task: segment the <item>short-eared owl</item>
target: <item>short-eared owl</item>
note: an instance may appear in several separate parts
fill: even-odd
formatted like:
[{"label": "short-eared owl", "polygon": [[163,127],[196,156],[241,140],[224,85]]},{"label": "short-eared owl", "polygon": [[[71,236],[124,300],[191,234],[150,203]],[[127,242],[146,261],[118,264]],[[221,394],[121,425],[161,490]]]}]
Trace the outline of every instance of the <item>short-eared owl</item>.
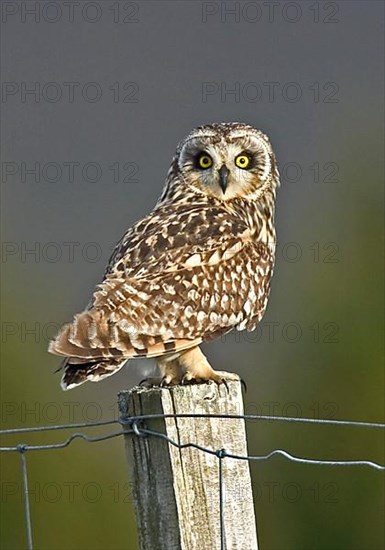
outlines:
[{"label": "short-eared owl", "polygon": [[279,177],[274,153],[267,137],[260,131],[241,122],[204,125],[193,130],[178,146],[167,176],[163,193],[152,212],[127,231],[113,252],[102,283],[98,286],[87,309],[74,317],[73,323],[64,325],[49,347],[51,353],[64,356],[62,389],[69,389],[86,381],[98,381],[118,371],[129,358],[156,357],[160,373],[159,382],[170,384],[238,379],[236,375],[213,370],[199,347],[200,343],[211,340],[235,328],[253,330],[261,319],[266,308],[273,269],[275,248],[274,206]]}]

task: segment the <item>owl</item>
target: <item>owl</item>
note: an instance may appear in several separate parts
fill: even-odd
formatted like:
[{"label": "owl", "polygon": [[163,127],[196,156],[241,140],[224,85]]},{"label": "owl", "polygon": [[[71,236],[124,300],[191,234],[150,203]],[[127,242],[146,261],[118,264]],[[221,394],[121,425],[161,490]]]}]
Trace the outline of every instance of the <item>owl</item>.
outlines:
[{"label": "owl", "polygon": [[197,127],[179,143],[167,175],[163,193],[151,213],[129,228],[117,245],[111,257],[102,282],[98,285],[86,310],[76,315],[71,323],[64,325],[49,346],[49,352],[65,357],[63,364],[62,389],[70,389],[87,381],[99,381],[117,372],[129,358],[156,358],[158,369],[157,383],[168,385],[212,381],[219,383],[240,378],[235,374],[214,370],[199,347],[201,343],[213,340],[234,329],[253,331],[261,319],[266,309],[273,270],[276,239],[274,221],[275,200],[279,177],[275,156],[268,137],[256,128],[243,123],[216,123]]}]

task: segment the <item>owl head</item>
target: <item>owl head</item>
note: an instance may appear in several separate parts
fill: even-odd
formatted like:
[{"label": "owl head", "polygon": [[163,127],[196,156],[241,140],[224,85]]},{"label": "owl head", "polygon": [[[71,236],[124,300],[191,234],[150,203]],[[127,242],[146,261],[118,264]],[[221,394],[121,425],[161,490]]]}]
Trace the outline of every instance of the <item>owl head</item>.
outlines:
[{"label": "owl head", "polygon": [[274,191],[279,182],[279,176],[273,151],[269,139],[260,131],[248,125],[241,123],[216,123],[199,127],[193,130],[178,146],[172,167],[173,176],[175,176],[191,189],[217,198],[223,201],[227,201],[240,197],[252,200],[256,200],[269,190]]}]

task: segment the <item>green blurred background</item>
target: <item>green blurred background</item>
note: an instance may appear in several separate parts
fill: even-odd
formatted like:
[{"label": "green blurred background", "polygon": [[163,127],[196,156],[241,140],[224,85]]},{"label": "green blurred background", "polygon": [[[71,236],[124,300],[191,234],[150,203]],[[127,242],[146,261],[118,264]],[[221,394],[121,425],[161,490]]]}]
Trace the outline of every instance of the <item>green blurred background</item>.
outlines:
[{"label": "green blurred background", "polygon": [[[265,2],[135,2],[95,2],[88,12],[75,11],[72,23],[64,12],[55,23],[55,3],[37,2],[39,16],[23,14],[22,2],[10,2],[2,21],[2,83],[9,83],[2,98],[2,362],[1,369],[2,427],[39,426],[117,418],[117,392],[138,383],[147,367],[143,362],[133,363],[101,384],[87,384],[66,394],[60,390],[56,359],[45,352],[55,328],[85,306],[95,284],[99,281],[113,245],[128,226],[151,209],[159,194],[175,145],[193,126],[210,121],[244,120],[269,133],[280,164],[283,179],[277,202],[278,251],[276,268],[268,310],[258,333],[231,334],[205,348],[208,356],[219,369],[236,370],[247,382],[246,413],[375,421],[384,421],[383,330],[383,52],[383,6],[381,2],[278,2],[272,17]],[[251,465],[260,547],[264,550],[304,549],[373,550],[384,548],[384,474],[366,467],[338,468],[299,465],[277,458]],[[64,450],[27,453],[35,547],[41,549],[136,549],[136,532],[122,439],[92,444],[77,440]],[[249,453],[259,455],[280,447],[300,457],[336,460],[365,459],[384,463],[383,433],[363,428],[248,422]],[[19,454],[1,453],[1,548],[12,550],[26,547]],[[62,442],[70,431],[2,437],[2,444]],[[64,82],[98,83],[103,95],[98,102],[86,101],[79,92],[69,101]],[[51,103],[41,89],[50,81],[62,90],[62,99]],[[82,175],[81,168],[92,161],[103,171],[98,182]],[[23,82],[40,84],[39,101],[20,92]],[[40,182],[23,172],[23,162],[29,167],[40,162]],[[64,162],[79,162],[73,182],[64,168]],[[64,169],[56,183],[52,170],[43,167],[52,162]],[[69,257],[66,243],[74,243],[74,258]],[[272,82],[276,82],[274,98],[267,93]],[[123,102],[126,92],[138,101]],[[111,431],[94,428],[92,435]],[[233,4],[235,16],[225,12]],[[113,102],[118,84],[120,99]]]}]

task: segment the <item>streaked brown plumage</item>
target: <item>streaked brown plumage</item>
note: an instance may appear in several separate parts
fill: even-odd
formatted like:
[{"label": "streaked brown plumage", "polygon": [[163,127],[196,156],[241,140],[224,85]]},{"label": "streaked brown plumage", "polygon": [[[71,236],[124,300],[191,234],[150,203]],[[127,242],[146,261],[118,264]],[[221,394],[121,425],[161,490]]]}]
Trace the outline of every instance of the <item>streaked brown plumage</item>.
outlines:
[{"label": "streaked brown plumage", "polygon": [[49,347],[50,353],[65,356],[62,388],[69,389],[88,380],[97,381],[114,373],[130,358],[157,357],[162,382],[173,383],[238,378],[234,375],[214,371],[198,347],[201,342],[211,340],[235,328],[253,330],[261,319],[266,308],[273,269],[275,248],[274,206],[279,177],[274,154],[268,139],[262,132],[242,123],[225,123],[202,126],[192,131],[179,145],[167,176],[163,194],[153,211],[126,232],[112,255],[102,283],[98,287],[87,310],[75,316],[73,322],[64,326]]}]

